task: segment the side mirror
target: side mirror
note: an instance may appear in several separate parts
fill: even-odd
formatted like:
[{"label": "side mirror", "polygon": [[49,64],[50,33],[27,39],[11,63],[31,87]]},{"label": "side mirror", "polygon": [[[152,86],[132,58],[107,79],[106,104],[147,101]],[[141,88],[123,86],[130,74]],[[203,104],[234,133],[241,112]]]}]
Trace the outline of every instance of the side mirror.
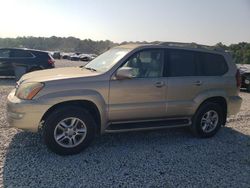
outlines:
[{"label": "side mirror", "polygon": [[116,77],[118,80],[127,79],[131,79],[133,76],[133,68],[129,67],[122,67],[118,69],[116,73]]}]

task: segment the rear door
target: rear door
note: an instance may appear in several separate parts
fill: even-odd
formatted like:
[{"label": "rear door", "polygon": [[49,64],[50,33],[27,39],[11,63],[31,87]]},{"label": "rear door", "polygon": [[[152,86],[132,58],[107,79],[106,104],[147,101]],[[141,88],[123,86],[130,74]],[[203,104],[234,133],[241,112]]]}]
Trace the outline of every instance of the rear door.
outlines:
[{"label": "rear door", "polygon": [[167,61],[168,65],[167,69],[168,81],[168,93],[167,97],[168,107],[168,116],[188,116],[193,114],[194,99],[200,94],[205,92],[218,91],[224,88],[230,88],[233,82],[228,83],[229,77],[223,76],[228,70],[227,64],[223,56],[219,54],[204,52],[187,50],[173,49],[169,49],[167,52]]},{"label": "rear door", "polygon": [[10,56],[11,61],[13,61],[13,63],[12,63],[14,67],[18,67],[17,66],[21,67],[25,67],[26,70],[29,70],[30,67],[32,67],[34,56],[35,55],[31,54],[28,50],[17,49],[15,49],[11,51]]},{"label": "rear door", "polygon": [[196,52],[190,50],[174,49],[168,49],[167,52],[167,70],[166,68],[168,79],[168,83],[167,88],[168,86],[167,105],[168,110],[167,113],[168,117],[174,117],[189,116],[192,108],[193,104],[193,99],[203,90],[202,83],[199,78],[198,73],[197,60],[197,56]]},{"label": "rear door", "polygon": [[14,74],[14,72],[11,60],[10,59],[10,50],[8,49],[0,49],[0,76],[13,76]]}]

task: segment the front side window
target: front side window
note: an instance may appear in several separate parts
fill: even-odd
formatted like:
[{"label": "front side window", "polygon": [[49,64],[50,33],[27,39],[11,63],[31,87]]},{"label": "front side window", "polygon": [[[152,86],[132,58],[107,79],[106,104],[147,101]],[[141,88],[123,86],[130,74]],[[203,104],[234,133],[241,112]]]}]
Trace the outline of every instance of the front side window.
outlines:
[{"label": "front side window", "polygon": [[133,76],[136,78],[153,78],[162,77],[163,75],[163,67],[164,55],[163,50],[154,49],[152,50],[146,50],[138,52],[137,52],[130,57],[126,62],[124,65],[124,67],[129,67],[133,69]]},{"label": "front side window", "polygon": [[173,50],[168,50],[168,75],[171,77],[193,76],[196,76],[196,68],[195,57],[195,53],[191,51],[185,50],[180,50],[177,49]]},{"label": "front side window", "polygon": [[10,56],[10,50],[6,50],[2,49],[0,51],[0,58],[9,58]]}]

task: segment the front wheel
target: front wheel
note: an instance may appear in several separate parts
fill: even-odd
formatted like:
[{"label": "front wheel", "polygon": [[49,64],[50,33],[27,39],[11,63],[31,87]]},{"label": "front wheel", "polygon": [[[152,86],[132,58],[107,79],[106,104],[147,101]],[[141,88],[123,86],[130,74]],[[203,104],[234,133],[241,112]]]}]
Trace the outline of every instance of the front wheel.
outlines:
[{"label": "front wheel", "polygon": [[205,103],[199,108],[193,118],[193,122],[191,126],[191,130],[195,136],[197,136],[203,138],[208,138],[213,136],[218,132],[222,125],[224,121],[223,121],[225,117],[224,116],[222,108],[219,104],[213,103]]},{"label": "front wheel", "polygon": [[55,110],[45,121],[43,132],[43,136],[46,144],[49,149],[56,153],[60,155],[69,155],[78,153],[88,146],[93,139],[95,135],[95,122],[90,114],[86,110],[81,108],[65,106],[60,109]]}]

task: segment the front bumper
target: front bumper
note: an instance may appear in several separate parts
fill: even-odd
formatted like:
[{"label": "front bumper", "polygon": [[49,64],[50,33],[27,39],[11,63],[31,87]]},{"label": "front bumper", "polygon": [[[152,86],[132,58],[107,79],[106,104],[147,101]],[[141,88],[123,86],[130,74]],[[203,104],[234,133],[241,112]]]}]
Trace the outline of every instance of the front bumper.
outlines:
[{"label": "front bumper", "polygon": [[15,89],[11,91],[12,92],[8,95],[7,102],[7,120],[10,126],[33,132],[37,132],[39,127],[40,122],[44,113],[48,110],[48,106],[40,104],[35,100],[22,100],[16,97],[15,94]]},{"label": "front bumper", "polygon": [[242,98],[239,96],[232,96],[228,98],[228,115],[236,115],[240,110],[240,109],[242,102]]}]

